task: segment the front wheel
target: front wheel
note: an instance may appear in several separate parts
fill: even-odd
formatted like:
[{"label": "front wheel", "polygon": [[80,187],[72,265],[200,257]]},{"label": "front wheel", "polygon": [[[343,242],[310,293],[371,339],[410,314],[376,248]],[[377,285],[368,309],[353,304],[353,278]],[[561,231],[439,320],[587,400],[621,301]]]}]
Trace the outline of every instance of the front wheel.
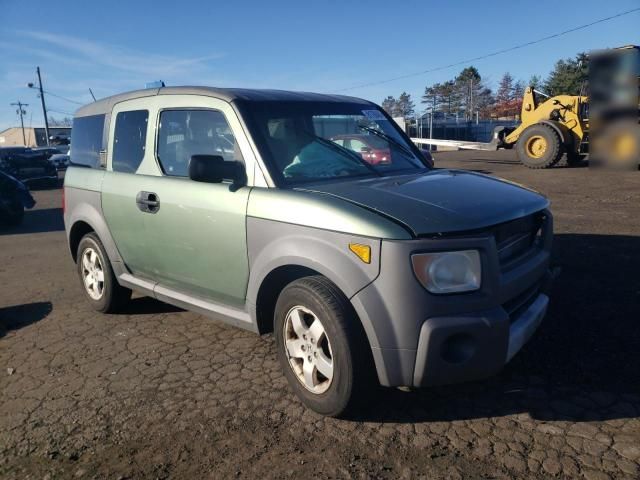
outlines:
[{"label": "front wheel", "polygon": [[516,144],[516,152],[519,159],[526,167],[534,169],[548,168],[556,164],[561,158],[563,154],[563,147],[559,134],[551,127],[544,124],[537,124],[529,127],[522,133]]},{"label": "front wheel", "polygon": [[93,232],[84,236],[79,243],[77,257],[77,267],[79,276],[87,298],[95,310],[106,313],[110,313],[118,310],[130,299],[132,291],[119,285],[114,274],[104,247],[98,237]]},{"label": "front wheel", "polygon": [[291,282],[280,294],[275,309],[275,332],[278,356],[286,377],[292,389],[307,407],[323,415],[332,416],[342,416],[354,407],[371,385],[372,366],[364,332],[348,300],[340,290],[323,276],[310,276]]}]

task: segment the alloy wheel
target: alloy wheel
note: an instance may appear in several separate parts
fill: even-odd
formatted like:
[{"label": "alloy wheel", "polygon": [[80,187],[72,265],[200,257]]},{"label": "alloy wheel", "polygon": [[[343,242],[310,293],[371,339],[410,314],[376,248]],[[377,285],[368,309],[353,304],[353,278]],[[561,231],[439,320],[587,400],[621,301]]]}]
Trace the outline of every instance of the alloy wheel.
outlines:
[{"label": "alloy wheel", "polygon": [[334,361],[330,342],[326,332],[319,318],[310,310],[302,306],[295,306],[289,310],[285,319],[284,338],[286,353],[289,363],[299,382],[309,391],[316,394],[323,394],[330,386],[333,378],[334,368]]},{"label": "alloy wheel", "polygon": [[104,295],[104,271],[99,256],[95,250],[89,247],[85,249],[82,255],[82,277],[85,289],[90,297],[95,300],[99,300]]}]

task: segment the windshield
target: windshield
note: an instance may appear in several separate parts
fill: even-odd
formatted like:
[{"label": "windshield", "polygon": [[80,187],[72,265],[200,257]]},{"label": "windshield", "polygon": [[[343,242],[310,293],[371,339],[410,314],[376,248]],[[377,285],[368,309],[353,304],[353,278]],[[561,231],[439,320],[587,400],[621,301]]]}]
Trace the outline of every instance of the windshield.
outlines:
[{"label": "windshield", "polygon": [[271,173],[278,183],[294,184],[353,177],[394,175],[401,172],[421,170],[428,168],[417,149],[402,135],[394,122],[373,105],[330,102],[253,102],[238,102],[238,106]]}]

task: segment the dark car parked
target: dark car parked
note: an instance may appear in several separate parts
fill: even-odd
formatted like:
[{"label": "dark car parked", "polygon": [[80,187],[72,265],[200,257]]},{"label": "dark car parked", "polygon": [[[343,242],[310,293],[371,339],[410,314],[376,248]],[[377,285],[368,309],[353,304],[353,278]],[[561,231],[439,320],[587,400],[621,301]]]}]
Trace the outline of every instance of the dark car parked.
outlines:
[{"label": "dark car parked", "polygon": [[48,157],[46,158],[50,158],[54,155],[59,154],[63,154],[64,152],[57,148],[51,147],[36,147],[31,149],[32,152],[35,152],[44,154]]},{"label": "dark car parked", "polygon": [[24,215],[24,210],[32,208],[36,203],[25,184],[13,177],[0,171],[0,223],[14,226],[18,225],[22,222]]},{"label": "dark car parked", "polygon": [[68,167],[70,158],[69,155],[65,154],[53,154],[49,159],[50,162],[59,170],[64,170]]},{"label": "dark car parked", "polygon": [[39,152],[26,147],[4,147],[0,149],[0,171],[4,172],[26,183],[39,183],[51,186],[57,185],[58,181],[57,169],[54,164],[49,161],[46,153]]}]

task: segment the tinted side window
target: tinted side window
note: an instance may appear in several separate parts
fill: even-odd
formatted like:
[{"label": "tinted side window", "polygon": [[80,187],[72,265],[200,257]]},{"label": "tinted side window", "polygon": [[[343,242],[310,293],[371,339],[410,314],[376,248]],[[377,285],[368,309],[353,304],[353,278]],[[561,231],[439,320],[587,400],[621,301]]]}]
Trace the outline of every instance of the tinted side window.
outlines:
[{"label": "tinted side window", "polygon": [[243,160],[239,147],[223,114],[219,111],[207,110],[166,110],[160,114],[160,125],[158,134],[157,151],[158,160],[164,173],[170,176],[188,176],[188,167],[191,156],[198,154],[222,156],[225,161]]},{"label": "tinted side window", "polygon": [[71,139],[72,146],[70,159],[70,163],[94,168],[98,168],[100,164],[99,152],[103,147],[103,134],[104,128],[105,114],[74,118]]},{"label": "tinted side window", "polygon": [[148,119],[148,110],[137,110],[118,113],[116,119],[112,160],[113,171],[129,173],[135,173],[143,159],[145,151],[146,136]]}]

